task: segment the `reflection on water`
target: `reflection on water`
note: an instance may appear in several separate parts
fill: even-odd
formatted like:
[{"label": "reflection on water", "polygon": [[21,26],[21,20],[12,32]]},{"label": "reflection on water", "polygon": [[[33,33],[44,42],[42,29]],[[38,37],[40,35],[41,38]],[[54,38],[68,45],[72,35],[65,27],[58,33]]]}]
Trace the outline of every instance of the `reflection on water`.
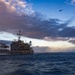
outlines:
[{"label": "reflection on water", "polygon": [[1,54],[0,59],[0,75],[75,75],[75,53],[45,53],[43,54],[26,55],[6,55],[4,56],[5,55],[2,56]]}]

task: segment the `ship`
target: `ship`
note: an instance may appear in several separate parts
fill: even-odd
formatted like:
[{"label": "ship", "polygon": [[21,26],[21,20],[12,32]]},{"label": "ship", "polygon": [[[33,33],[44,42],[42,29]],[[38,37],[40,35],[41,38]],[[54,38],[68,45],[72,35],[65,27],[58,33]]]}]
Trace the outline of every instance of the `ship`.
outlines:
[{"label": "ship", "polygon": [[28,54],[29,55],[34,53],[34,52],[31,46],[32,44],[31,40],[29,43],[27,43],[21,40],[21,36],[22,36],[20,29],[18,35],[17,33],[18,37],[18,40],[16,42],[15,40],[11,42],[10,46],[10,50],[6,49],[9,47],[5,45],[2,45],[4,50],[2,50],[1,48],[0,53],[5,54],[26,54],[24,55]]}]

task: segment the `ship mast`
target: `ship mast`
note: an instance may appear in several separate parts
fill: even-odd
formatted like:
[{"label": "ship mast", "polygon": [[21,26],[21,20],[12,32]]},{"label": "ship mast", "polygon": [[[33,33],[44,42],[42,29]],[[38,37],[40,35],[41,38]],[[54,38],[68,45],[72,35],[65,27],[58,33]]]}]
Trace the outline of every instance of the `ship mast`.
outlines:
[{"label": "ship mast", "polygon": [[22,35],[20,29],[18,35],[17,33],[18,37],[18,40],[19,42]]}]

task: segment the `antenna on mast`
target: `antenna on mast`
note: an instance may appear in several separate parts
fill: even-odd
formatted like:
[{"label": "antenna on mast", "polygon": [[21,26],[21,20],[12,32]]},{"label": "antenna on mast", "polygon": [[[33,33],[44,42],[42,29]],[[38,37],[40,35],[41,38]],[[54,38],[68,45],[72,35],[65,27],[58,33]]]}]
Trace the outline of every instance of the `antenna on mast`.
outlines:
[{"label": "antenna on mast", "polygon": [[19,42],[22,35],[21,31],[20,29],[18,35],[17,33],[18,37],[18,40]]}]

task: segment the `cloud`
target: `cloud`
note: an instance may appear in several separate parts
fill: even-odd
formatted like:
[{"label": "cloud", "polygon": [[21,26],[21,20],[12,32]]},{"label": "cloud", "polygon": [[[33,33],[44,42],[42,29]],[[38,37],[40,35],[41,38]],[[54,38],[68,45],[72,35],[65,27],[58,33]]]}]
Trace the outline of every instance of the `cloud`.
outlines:
[{"label": "cloud", "polygon": [[4,14],[5,13],[10,13],[15,12],[15,8],[13,6],[9,6],[11,5],[7,2],[4,1],[6,0],[0,0],[0,15]]},{"label": "cloud", "polygon": [[[42,15],[42,14],[34,12],[32,9],[32,7],[30,3],[29,5],[26,1],[18,0],[0,0],[0,31],[7,31],[5,32],[15,33],[15,35],[18,31],[19,28],[22,32],[23,34],[24,35],[28,37],[35,38],[45,39],[43,38],[48,37],[71,37],[75,36],[74,32],[75,30],[75,28],[73,27],[68,27],[69,23],[70,24],[72,20],[72,18],[64,22],[60,22],[62,21],[58,19],[50,19],[52,18],[48,19],[44,19]],[[69,30],[69,34],[68,32]]]},{"label": "cloud", "polygon": [[25,1],[21,0],[0,0],[0,14],[5,13],[13,13],[24,14],[28,15],[27,14],[29,15],[34,13],[34,10],[33,12],[31,4],[29,4]]},{"label": "cloud", "polygon": [[67,41],[73,44],[75,44],[75,38],[73,38],[75,37],[71,38]]},{"label": "cloud", "polygon": [[37,46],[39,47],[33,47],[34,52],[37,53],[41,53],[54,52],[75,52],[75,47],[71,47],[63,48],[58,47],[60,48],[47,47],[41,47]]},{"label": "cloud", "polygon": [[71,0],[71,3],[75,3],[75,0]]},{"label": "cloud", "polygon": [[64,3],[71,5],[75,5],[75,0],[66,0],[66,2]]},{"label": "cloud", "polygon": [[[20,0],[0,0],[0,30],[4,30],[13,29],[17,28],[18,30],[19,25],[18,24],[20,23],[21,26],[22,21],[23,19],[23,21],[27,19],[27,14],[28,16],[33,14],[33,11],[31,5],[29,4],[25,1],[24,2]],[[23,17],[24,14],[25,17]],[[25,23],[24,21],[23,23]],[[20,21],[21,22],[19,22],[19,21]]]},{"label": "cloud", "polygon": [[68,41],[70,39],[67,37],[63,37],[65,38],[61,37],[45,37],[44,40],[49,41]]}]

